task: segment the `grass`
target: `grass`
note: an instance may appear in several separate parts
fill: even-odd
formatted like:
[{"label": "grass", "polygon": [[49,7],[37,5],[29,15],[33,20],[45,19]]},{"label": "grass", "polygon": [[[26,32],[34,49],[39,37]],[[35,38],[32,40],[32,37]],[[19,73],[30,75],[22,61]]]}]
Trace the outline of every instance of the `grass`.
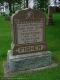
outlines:
[{"label": "grass", "polygon": [[[46,41],[47,39],[48,50],[52,51],[52,54],[55,60],[58,64],[58,66],[54,68],[42,70],[40,71],[28,72],[18,73],[12,77],[15,77],[15,79],[11,78],[11,80],[60,80],[60,14],[59,13],[55,13],[54,16],[54,24],[46,27]],[[10,22],[5,20],[3,16],[0,16],[0,77],[3,77],[3,62],[6,58],[7,52],[9,48],[10,50],[11,38],[11,34],[10,36],[11,31],[11,27]]]},{"label": "grass", "polygon": [[7,59],[6,58],[7,53],[7,49],[11,48],[10,47],[11,40],[10,39],[10,31],[11,33],[10,28],[11,30],[10,26],[10,22],[6,21],[5,20],[3,16],[0,16],[0,76],[3,76],[3,69],[2,64],[3,66],[3,60]]}]

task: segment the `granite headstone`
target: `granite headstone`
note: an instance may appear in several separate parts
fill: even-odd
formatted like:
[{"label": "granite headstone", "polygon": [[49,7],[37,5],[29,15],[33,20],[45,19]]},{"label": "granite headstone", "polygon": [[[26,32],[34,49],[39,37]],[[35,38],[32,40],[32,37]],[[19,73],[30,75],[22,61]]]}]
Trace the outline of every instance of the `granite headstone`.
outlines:
[{"label": "granite headstone", "polygon": [[43,14],[44,13],[38,10],[27,9],[25,10],[17,11],[16,13],[12,15],[11,19],[12,27],[12,39],[11,50],[8,51],[7,56],[7,63],[8,67],[11,72],[15,71],[19,71],[20,69],[20,71],[34,69],[39,68],[45,66],[47,66],[51,64],[51,55],[49,51],[47,51],[46,39],[45,30],[45,22],[46,24],[45,19],[45,15]]}]

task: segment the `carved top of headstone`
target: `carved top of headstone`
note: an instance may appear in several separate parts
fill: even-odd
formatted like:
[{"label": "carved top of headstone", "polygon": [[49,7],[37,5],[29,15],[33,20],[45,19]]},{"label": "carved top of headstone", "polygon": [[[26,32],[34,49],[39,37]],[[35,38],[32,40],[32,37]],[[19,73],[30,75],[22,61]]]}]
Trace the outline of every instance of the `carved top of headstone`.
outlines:
[{"label": "carved top of headstone", "polygon": [[[22,21],[29,20],[41,20],[39,19],[44,18],[44,14],[40,11],[38,10],[26,9],[25,10],[17,11],[16,12],[14,15],[13,13],[12,20],[19,19],[20,21],[24,20]],[[14,20],[14,22],[15,22],[15,21]]]},{"label": "carved top of headstone", "polygon": [[18,11],[11,17],[11,21],[13,26],[13,32],[12,30],[13,34],[13,42],[14,46],[13,50],[14,54],[29,53],[33,52],[37,52],[41,51],[46,50],[45,39],[45,18],[44,14],[40,11],[39,10],[25,9],[27,10]]}]

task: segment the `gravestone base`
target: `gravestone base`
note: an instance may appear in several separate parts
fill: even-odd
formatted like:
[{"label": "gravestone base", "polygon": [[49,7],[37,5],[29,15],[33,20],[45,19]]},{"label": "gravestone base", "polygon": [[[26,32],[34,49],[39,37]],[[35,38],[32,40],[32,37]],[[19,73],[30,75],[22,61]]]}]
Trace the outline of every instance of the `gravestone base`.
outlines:
[{"label": "gravestone base", "polygon": [[15,72],[20,71],[24,71],[32,69],[34,69],[42,67],[48,66],[52,64],[51,53],[50,51],[46,51],[34,53],[25,54],[17,55],[13,55],[13,54],[12,50],[9,50],[7,56],[7,66],[9,70],[9,72]]}]

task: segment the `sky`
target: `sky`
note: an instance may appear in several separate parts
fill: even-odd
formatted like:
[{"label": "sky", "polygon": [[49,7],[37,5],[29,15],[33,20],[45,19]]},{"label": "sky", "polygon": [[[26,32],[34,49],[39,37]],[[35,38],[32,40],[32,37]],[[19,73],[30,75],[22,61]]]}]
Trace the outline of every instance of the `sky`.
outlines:
[{"label": "sky", "polygon": [[[29,8],[33,8],[34,2],[34,0],[29,0]],[[50,1],[50,5],[48,6],[55,6],[55,3],[54,2],[55,0],[50,0],[49,3]],[[57,3],[60,1],[58,0],[56,0]]]},{"label": "sky", "polygon": [[33,0],[29,0],[29,8],[33,8],[34,2]]}]

